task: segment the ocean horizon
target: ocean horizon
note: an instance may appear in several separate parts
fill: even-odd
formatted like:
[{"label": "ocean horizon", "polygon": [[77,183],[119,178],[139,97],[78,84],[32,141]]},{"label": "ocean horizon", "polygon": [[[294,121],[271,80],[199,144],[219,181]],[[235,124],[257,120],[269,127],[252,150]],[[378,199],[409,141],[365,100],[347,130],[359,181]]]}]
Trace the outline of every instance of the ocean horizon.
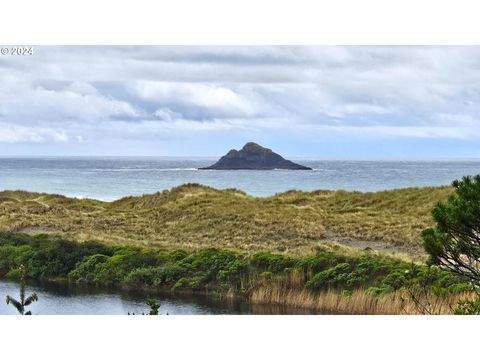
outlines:
[{"label": "ocean horizon", "polygon": [[22,190],[36,192],[52,193],[79,198],[91,198],[106,201],[112,201],[127,196],[147,194],[169,189],[187,183],[196,183],[220,189],[235,188],[254,196],[265,197],[290,190],[312,191],[317,190],[342,190],[368,192],[403,188],[450,185],[453,180],[469,175],[480,174],[480,159],[328,159],[303,157],[289,157],[299,163],[311,167],[313,171],[275,170],[198,170],[198,168],[210,165],[219,157],[153,156],[97,156],[93,157],[81,156],[17,156],[15,157],[0,157],[0,190]]}]

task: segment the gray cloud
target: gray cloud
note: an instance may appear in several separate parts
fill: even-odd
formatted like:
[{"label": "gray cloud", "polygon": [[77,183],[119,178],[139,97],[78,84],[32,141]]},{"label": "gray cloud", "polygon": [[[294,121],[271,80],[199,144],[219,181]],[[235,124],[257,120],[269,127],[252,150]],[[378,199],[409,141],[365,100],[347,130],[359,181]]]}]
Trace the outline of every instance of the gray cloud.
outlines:
[{"label": "gray cloud", "polygon": [[296,129],[322,134],[342,132],[351,136],[377,137],[383,139],[390,137],[454,139],[479,139],[480,81],[480,47],[286,47],[224,47],[182,46],[148,47],[80,46],[54,47],[35,47],[35,55],[30,57],[0,57],[0,143],[39,143],[43,142],[85,144],[98,142],[106,137],[113,143],[127,139],[180,138],[182,134],[207,138],[239,132],[253,135],[274,130],[287,134]]}]

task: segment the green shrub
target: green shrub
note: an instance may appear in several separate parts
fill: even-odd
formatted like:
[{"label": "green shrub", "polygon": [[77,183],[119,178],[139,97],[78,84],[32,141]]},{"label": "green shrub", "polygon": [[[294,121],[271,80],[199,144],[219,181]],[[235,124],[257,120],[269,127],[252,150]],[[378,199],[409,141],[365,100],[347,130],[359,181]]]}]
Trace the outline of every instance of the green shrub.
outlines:
[{"label": "green shrub", "polygon": [[139,268],[131,271],[125,278],[125,283],[132,286],[137,287],[143,287],[154,286],[155,281],[156,277],[157,268]]},{"label": "green shrub", "polygon": [[399,269],[393,271],[384,277],[381,283],[383,288],[388,288],[393,290],[397,290],[403,287],[407,284],[408,280],[406,276],[408,273],[405,272],[405,270]]},{"label": "green shrub", "polygon": [[91,283],[95,281],[96,272],[96,268],[98,264],[105,263],[109,258],[108,256],[100,254],[96,254],[87,258],[83,261],[77,265],[77,267],[68,274],[69,279],[78,282]]},{"label": "green shrub", "polygon": [[379,295],[393,292],[394,290],[392,287],[388,286],[379,287],[375,286],[372,286],[366,289],[367,293],[375,295]]},{"label": "green shrub", "polygon": [[109,286],[118,284],[122,282],[124,276],[124,272],[120,269],[118,267],[116,263],[111,261],[109,258],[106,262],[100,263],[95,266],[95,270],[93,278],[93,282],[97,284],[101,284]]},{"label": "green shrub", "polygon": [[156,283],[159,284],[172,284],[176,282],[181,278],[187,275],[187,269],[185,269],[185,267],[180,266],[176,264],[168,264],[158,268],[159,274],[159,282]]},{"label": "green shrub", "polygon": [[286,268],[293,267],[297,264],[297,260],[291,257],[285,255],[264,253],[258,253],[253,255],[252,260],[252,264],[266,271],[275,272],[282,272]]},{"label": "green shrub", "polygon": [[52,238],[45,235],[31,237],[24,234],[8,234],[2,233],[0,237],[1,260],[0,261],[0,276],[6,274],[9,268],[17,267],[23,264],[25,267],[26,276],[35,278],[50,277],[65,277],[68,273],[74,269],[77,263],[82,261],[84,258],[94,254],[112,254],[112,249],[104,245],[94,242],[76,243],[78,242],[67,241],[57,237]]},{"label": "green shrub", "polygon": [[370,284],[376,284],[379,276],[386,270],[381,266],[377,266],[368,259],[360,259],[360,262],[352,261],[344,262],[315,274],[306,284],[306,288],[314,290],[333,288],[339,288],[348,290],[355,288],[364,287]]},{"label": "green shrub", "polygon": [[175,264],[167,264],[167,265],[156,267],[138,268],[131,271],[125,278],[125,283],[133,286],[144,287],[157,287],[161,285],[173,285],[181,278],[186,275],[186,269]]},{"label": "green shrub", "polygon": [[158,265],[158,258],[156,254],[152,251],[147,250],[138,248],[128,247],[120,247],[122,248],[117,248],[111,257],[110,261],[117,263],[118,266],[120,266],[122,271],[127,272],[140,267],[145,267],[154,266]]},{"label": "green shrub", "polygon": [[240,259],[240,256],[235,253],[227,250],[209,249],[204,250],[200,250],[198,254],[194,256],[193,260],[191,263],[193,269],[203,274],[205,281],[209,281],[218,279],[218,273],[222,270],[227,270],[230,263],[234,262],[236,260]]},{"label": "green shrub", "polygon": [[243,259],[236,259],[226,264],[226,267],[219,271],[217,276],[218,280],[224,283],[228,283],[233,286],[237,287],[242,277],[248,273],[248,263]]},{"label": "green shrub", "polygon": [[184,259],[188,257],[189,254],[184,250],[174,250],[168,254],[167,259],[172,262],[176,262]]},{"label": "green shrub", "polygon": [[17,245],[19,246],[11,245],[5,245],[0,247],[0,277],[5,276],[10,270],[14,268],[18,268],[21,264],[25,264],[29,262],[29,259],[33,257],[35,251],[28,245]]},{"label": "green shrub", "polygon": [[185,288],[189,288],[190,286],[190,282],[189,280],[185,278],[182,278],[178,280],[172,288],[172,290]]},{"label": "green shrub", "polygon": [[298,262],[297,266],[305,271],[310,271],[316,273],[327,269],[335,266],[340,263],[346,262],[347,258],[345,256],[341,256],[328,252],[320,252],[315,255],[302,259]]},{"label": "green shrub", "polygon": [[473,300],[462,300],[457,304],[457,308],[455,310],[455,315],[479,315],[480,313],[480,300],[477,296],[477,298]]},{"label": "green shrub", "polygon": [[330,288],[337,287],[341,285],[346,285],[347,281],[348,274],[350,273],[351,267],[349,263],[341,263],[332,268],[322,271],[316,274],[311,280],[307,282],[306,287],[314,290]]}]

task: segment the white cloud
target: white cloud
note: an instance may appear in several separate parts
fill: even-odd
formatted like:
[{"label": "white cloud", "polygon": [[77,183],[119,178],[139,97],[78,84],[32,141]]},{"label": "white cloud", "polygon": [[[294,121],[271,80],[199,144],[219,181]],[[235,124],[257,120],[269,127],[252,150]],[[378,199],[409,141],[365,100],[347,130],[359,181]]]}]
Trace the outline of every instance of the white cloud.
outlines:
[{"label": "white cloud", "polygon": [[480,128],[447,126],[436,127],[428,126],[370,126],[366,127],[346,126],[324,126],[311,128],[310,130],[323,131],[328,131],[329,133],[333,133],[359,137],[363,136],[371,138],[383,138],[394,137],[436,139],[434,138],[455,139],[459,140],[474,139],[480,137]]},{"label": "white cloud", "polygon": [[233,114],[250,116],[255,113],[255,106],[245,97],[236,93],[232,89],[214,84],[190,83],[157,82],[147,81],[137,81],[133,84],[132,89],[140,98],[160,104],[169,104],[173,103],[185,106],[194,106],[220,112],[226,114]]},{"label": "white cloud", "polygon": [[343,118],[349,115],[364,114],[376,114],[380,115],[393,113],[394,111],[393,109],[385,107],[370,104],[360,103],[348,103],[344,104],[339,104],[332,106],[327,107],[324,109],[324,113],[329,116]]},{"label": "white cloud", "polygon": [[0,142],[7,143],[20,143],[25,142],[38,143],[42,143],[51,141],[56,142],[68,142],[68,137],[65,132],[66,131],[47,128],[28,127],[9,124],[1,124]]},{"label": "white cloud", "polygon": [[113,117],[138,117],[142,113],[130,103],[102,95],[92,86],[86,83],[72,83],[64,88],[55,90],[24,82],[18,82],[14,84],[3,82],[0,86],[0,115],[9,121],[26,124],[50,123],[48,124],[59,123],[64,124],[69,121],[75,120],[81,123],[100,120],[107,120]]},{"label": "white cloud", "polygon": [[158,109],[157,109],[154,114],[157,118],[163,121],[167,121],[170,122],[182,118],[182,115],[178,113],[173,111],[170,109],[166,107],[162,107]]},{"label": "white cloud", "polygon": [[65,88],[65,90],[73,93],[85,96],[87,95],[94,96],[98,96],[99,94],[98,90],[93,86],[87,82],[79,81],[74,81]]}]

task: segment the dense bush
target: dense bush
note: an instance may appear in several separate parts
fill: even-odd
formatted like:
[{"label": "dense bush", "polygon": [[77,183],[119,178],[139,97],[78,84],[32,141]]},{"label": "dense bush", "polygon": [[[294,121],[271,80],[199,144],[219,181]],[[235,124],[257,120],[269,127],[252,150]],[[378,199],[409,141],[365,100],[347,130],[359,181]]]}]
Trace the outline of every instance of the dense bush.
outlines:
[{"label": "dense bush", "polygon": [[163,285],[169,285],[173,286],[178,280],[187,275],[187,270],[186,268],[176,264],[165,264],[165,265],[157,267],[138,268],[133,270],[126,276],[125,281],[127,284],[138,287],[157,287]]},{"label": "dense bush", "polygon": [[338,255],[327,251],[320,251],[313,256],[308,257],[301,259],[298,263],[298,267],[302,268],[305,271],[311,273],[317,273],[327,269],[335,266],[340,263],[347,262],[347,257]]},{"label": "dense bush", "polygon": [[397,269],[395,270],[394,270],[384,277],[381,283],[382,287],[383,288],[385,292],[397,290],[403,287],[407,284],[408,280],[406,270],[401,269]]},{"label": "dense bush", "polygon": [[50,277],[64,277],[75,268],[77,264],[85,258],[95,254],[112,255],[112,249],[99,243],[93,242],[80,243],[64,240],[60,238],[49,238],[42,236],[30,237],[26,235],[14,234],[0,234],[0,275],[5,274],[11,268],[17,267],[21,264],[25,266],[26,276],[35,278]]},{"label": "dense bush", "polygon": [[358,288],[364,288],[373,293],[383,293],[395,291],[414,284],[427,285],[444,292],[460,292],[466,290],[468,285],[461,281],[458,276],[442,270],[407,263],[391,257],[369,254],[358,256],[348,256],[318,249],[315,255],[299,259],[279,254],[259,253],[248,256],[231,250],[205,249],[190,253],[183,250],[165,251],[122,246],[110,247],[94,242],[79,243],[45,236],[32,237],[25,235],[0,233],[0,277],[14,277],[20,264],[25,265],[26,276],[32,278],[67,278],[73,282],[101,285],[127,285],[139,288],[170,289],[185,289],[207,291],[225,291],[229,289],[240,291],[253,288],[260,283],[264,285],[273,282],[287,286],[293,283],[297,286],[316,291],[333,288],[348,291]]},{"label": "dense bush", "polygon": [[262,253],[258,253],[252,256],[252,264],[266,271],[275,272],[281,272],[288,268],[294,267],[297,263],[296,259],[284,255],[276,254]]},{"label": "dense bush", "polygon": [[389,257],[377,255],[366,255],[355,257],[340,256],[329,252],[319,252],[317,255],[301,260],[299,264],[305,272],[310,272],[314,274],[306,283],[306,287],[313,290],[317,290],[331,288],[345,289],[349,290],[361,287],[367,288],[372,287],[378,288],[373,292],[388,292],[403,287],[404,283],[402,277],[402,273],[408,268],[408,264]]},{"label": "dense bush", "polygon": [[85,259],[81,262],[77,264],[76,268],[69,273],[68,275],[70,279],[79,282],[91,283],[95,282],[95,278],[96,268],[98,264],[105,263],[109,258],[108,256],[100,254],[95,254]]},{"label": "dense bush", "polygon": [[102,254],[96,254],[84,259],[83,261],[77,264],[75,269],[71,271],[68,275],[70,279],[79,282],[93,283],[107,285],[112,285],[123,282],[126,276],[133,271],[141,268],[154,266],[158,264],[159,260],[155,253],[146,251],[138,248],[132,248],[120,247],[115,249],[111,256],[106,256]]}]

